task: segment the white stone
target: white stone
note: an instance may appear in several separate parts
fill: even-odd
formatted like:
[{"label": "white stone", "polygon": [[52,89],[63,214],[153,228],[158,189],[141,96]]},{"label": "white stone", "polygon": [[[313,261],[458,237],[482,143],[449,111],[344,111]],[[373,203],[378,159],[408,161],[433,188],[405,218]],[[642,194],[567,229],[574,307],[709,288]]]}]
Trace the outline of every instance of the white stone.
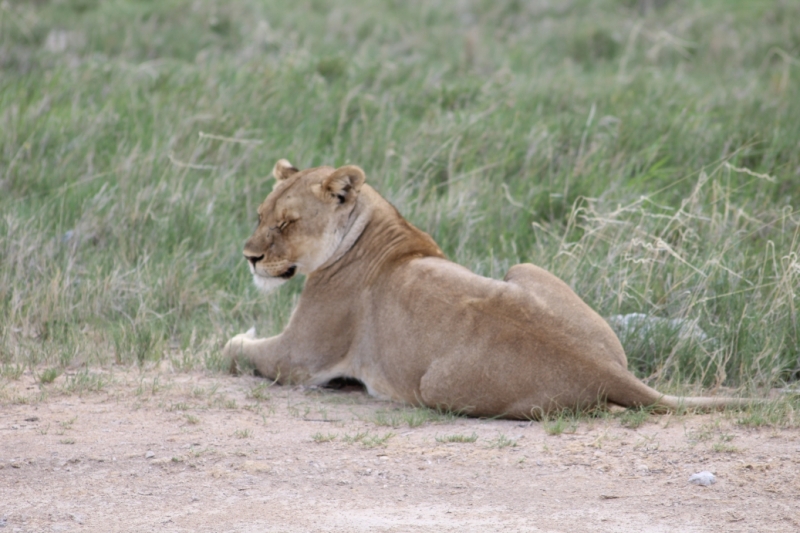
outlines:
[{"label": "white stone", "polygon": [[714,475],[710,472],[706,471],[701,471],[703,472],[696,473],[689,477],[689,481],[690,483],[703,486],[709,486],[715,483],[716,479]]}]

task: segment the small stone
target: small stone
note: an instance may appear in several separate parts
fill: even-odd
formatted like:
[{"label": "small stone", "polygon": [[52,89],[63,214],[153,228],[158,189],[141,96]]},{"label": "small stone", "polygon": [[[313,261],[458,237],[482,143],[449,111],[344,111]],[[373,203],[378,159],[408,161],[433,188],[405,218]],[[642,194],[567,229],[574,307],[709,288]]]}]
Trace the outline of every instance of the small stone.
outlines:
[{"label": "small stone", "polygon": [[714,475],[710,472],[706,471],[701,471],[703,472],[696,473],[689,477],[689,481],[690,483],[702,486],[709,486],[715,483],[716,479]]},{"label": "small stone", "polygon": [[145,458],[148,459],[155,457],[155,453],[151,450],[148,450],[145,455]]}]

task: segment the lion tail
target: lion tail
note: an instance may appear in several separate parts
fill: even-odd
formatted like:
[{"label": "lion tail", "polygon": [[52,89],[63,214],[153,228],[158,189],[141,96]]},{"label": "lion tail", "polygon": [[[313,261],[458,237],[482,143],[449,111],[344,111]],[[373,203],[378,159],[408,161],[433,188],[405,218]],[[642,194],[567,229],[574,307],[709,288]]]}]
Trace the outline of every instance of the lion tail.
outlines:
[{"label": "lion tail", "polygon": [[627,408],[636,407],[651,407],[661,411],[674,411],[682,409],[697,409],[706,411],[722,409],[732,407],[743,407],[760,404],[761,400],[750,398],[718,397],[687,397],[666,395],[646,385],[626,370],[624,376],[617,376],[621,378],[614,386],[608,388],[609,392],[607,396],[607,401]]}]

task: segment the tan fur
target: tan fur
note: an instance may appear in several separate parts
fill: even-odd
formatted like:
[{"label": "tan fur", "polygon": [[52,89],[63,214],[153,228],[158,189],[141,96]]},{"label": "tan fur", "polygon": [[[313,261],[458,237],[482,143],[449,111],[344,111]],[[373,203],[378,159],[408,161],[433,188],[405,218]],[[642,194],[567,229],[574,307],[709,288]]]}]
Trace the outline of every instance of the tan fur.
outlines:
[{"label": "tan fur", "polygon": [[259,208],[259,225],[244,247],[256,284],[268,291],[299,272],[307,275],[305,287],[288,325],[281,335],[257,340],[251,332],[233,337],[223,350],[234,370],[245,359],[268,379],[321,385],[336,377],[352,377],[364,382],[370,394],[411,403],[460,411],[470,415],[533,418],[562,409],[587,409],[609,402],[623,406],[690,407],[710,408],[746,402],[728,398],[681,398],[662,395],[630,374],[623,349],[612,329],[561,280],[531,263],[513,266],[502,281],[483,278],[447,260],[432,238],[410,224],[364,180],[364,172],[356,166],[322,167],[299,171],[284,159],[275,164],[276,187]]}]

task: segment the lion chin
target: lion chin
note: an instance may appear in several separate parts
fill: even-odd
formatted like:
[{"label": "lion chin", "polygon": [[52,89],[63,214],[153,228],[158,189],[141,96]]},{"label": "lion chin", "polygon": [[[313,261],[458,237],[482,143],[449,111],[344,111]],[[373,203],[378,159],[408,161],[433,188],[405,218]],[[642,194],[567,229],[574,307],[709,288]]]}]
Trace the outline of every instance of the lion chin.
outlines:
[{"label": "lion chin", "polygon": [[270,293],[288,281],[286,279],[279,277],[267,277],[256,274],[253,274],[253,279],[254,283],[259,290],[260,291],[266,294]]},{"label": "lion chin", "polygon": [[681,398],[662,394],[641,382],[628,369],[624,349],[611,327],[562,280],[534,264],[513,265],[502,280],[484,278],[448,260],[432,238],[406,221],[393,206],[365,182],[365,172],[355,165],[300,170],[282,158],[273,169],[276,185],[258,209],[259,224],[243,249],[256,285],[264,292],[273,291],[297,273],[306,275],[304,288],[285,330],[277,336],[261,339],[250,333],[234,336],[223,349],[235,372],[243,362],[265,377],[281,382],[319,385],[338,377],[354,378],[364,383],[370,395],[477,416],[531,419],[562,410],[596,409],[610,403],[626,407],[651,406],[661,409],[712,408],[753,403],[745,398]]}]

